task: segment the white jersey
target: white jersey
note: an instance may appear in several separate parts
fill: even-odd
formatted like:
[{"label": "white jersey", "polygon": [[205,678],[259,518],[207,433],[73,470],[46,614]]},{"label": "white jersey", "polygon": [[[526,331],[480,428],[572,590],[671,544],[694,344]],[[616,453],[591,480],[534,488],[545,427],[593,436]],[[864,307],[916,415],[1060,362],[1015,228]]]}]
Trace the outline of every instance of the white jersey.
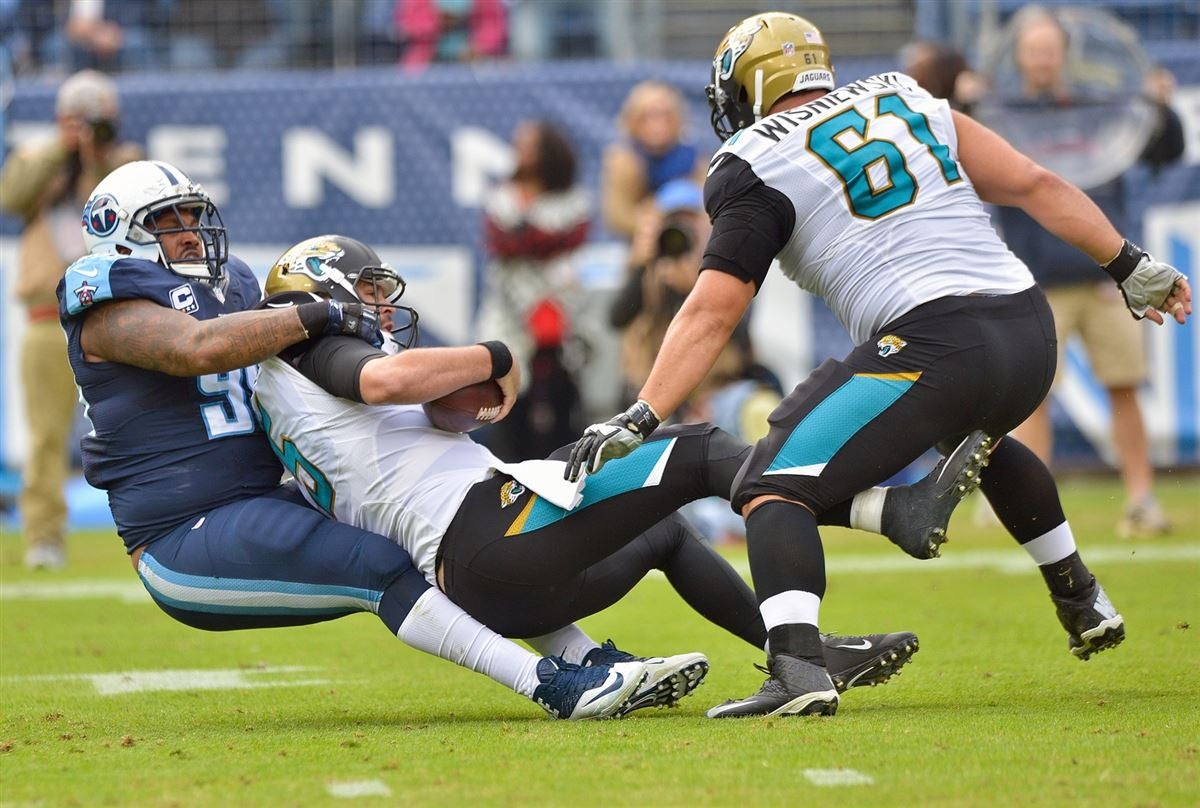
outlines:
[{"label": "white jersey", "polygon": [[337,520],[393,538],[410,554],[416,567],[433,583],[437,548],[471,486],[489,477],[499,462],[492,453],[466,436],[433,428],[419,405],[366,405],[333,396],[278,357],[262,362],[253,395],[266,432],[284,464],[297,478],[310,502]]},{"label": "white jersey", "polygon": [[[824,299],[859,345],[890,321],[924,303],[946,296],[1019,293],[1035,284],[1026,266],[1003,245],[958,158],[956,129],[947,103],[933,98],[904,73],[884,73],[841,87],[803,106],[772,114],[731,138],[714,158],[706,186],[706,202],[715,225],[704,265],[760,282],[767,269],[762,258],[738,256],[734,244],[749,253],[745,240],[720,242],[723,212],[744,228],[756,215],[746,200],[757,199],[766,214],[782,222],[777,236],[766,238],[784,273],[805,290]],[[728,213],[740,205],[741,215]]]}]

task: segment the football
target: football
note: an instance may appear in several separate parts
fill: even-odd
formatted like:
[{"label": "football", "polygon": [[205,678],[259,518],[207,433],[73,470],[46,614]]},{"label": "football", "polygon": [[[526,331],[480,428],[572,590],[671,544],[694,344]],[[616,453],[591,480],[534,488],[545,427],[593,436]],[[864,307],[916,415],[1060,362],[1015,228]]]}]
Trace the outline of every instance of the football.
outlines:
[{"label": "football", "polygon": [[489,423],[499,415],[503,401],[503,394],[498,384],[492,380],[485,380],[462,388],[423,405],[424,410],[432,425],[444,431],[466,433]]}]

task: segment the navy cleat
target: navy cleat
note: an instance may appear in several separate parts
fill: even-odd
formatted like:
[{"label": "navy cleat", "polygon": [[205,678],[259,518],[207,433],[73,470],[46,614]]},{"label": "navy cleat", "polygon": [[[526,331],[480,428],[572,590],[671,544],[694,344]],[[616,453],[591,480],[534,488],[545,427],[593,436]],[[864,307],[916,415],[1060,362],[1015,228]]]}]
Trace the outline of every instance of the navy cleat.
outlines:
[{"label": "navy cleat", "polygon": [[637,662],[643,663],[647,670],[647,678],[624,706],[617,713],[622,716],[636,710],[652,707],[674,707],[702,683],[709,669],[708,659],[701,653],[680,654],[668,657],[638,657],[617,648],[611,639],[588,652],[583,661],[584,666]]},{"label": "navy cleat", "polygon": [[1114,607],[1103,589],[1093,576],[1090,586],[1078,596],[1069,598],[1051,594],[1051,599],[1055,603],[1059,621],[1069,636],[1069,649],[1072,654],[1085,662],[1091,655],[1119,645],[1125,638],[1124,620]]},{"label": "navy cleat", "polygon": [[908,663],[919,648],[918,636],[911,632],[894,632],[896,633],[855,636],[821,635],[824,656],[828,672],[839,694],[852,687],[874,686],[886,683],[893,676],[899,675],[901,667]]},{"label": "navy cleat", "polygon": [[785,654],[769,656],[767,668],[758,667],[770,676],[757,692],[743,699],[727,701],[708,710],[706,714],[709,718],[785,715],[835,715],[838,704],[838,693],[826,669],[805,660]]},{"label": "navy cleat", "polygon": [[615,664],[584,667],[566,662],[559,657],[546,657],[537,662],[536,673],[541,684],[534,689],[532,699],[557,719],[574,720],[617,716],[646,677],[646,666],[640,662],[620,662]]},{"label": "navy cleat", "polygon": [[988,464],[988,456],[994,445],[994,440],[979,429],[970,434],[923,479],[909,486],[888,488],[882,511],[881,528],[887,538],[916,559],[930,559],[940,555],[940,548],[947,540],[947,526],[957,504],[979,486],[981,470]]}]

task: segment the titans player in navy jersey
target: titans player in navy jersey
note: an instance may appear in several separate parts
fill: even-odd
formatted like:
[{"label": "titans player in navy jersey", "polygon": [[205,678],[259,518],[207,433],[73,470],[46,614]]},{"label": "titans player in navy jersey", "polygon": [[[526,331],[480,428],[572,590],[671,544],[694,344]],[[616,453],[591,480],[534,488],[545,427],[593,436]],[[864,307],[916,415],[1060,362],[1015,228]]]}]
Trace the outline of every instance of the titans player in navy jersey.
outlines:
[{"label": "titans player in navy jersey", "polygon": [[[429,585],[403,549],[384,537],[332,521],[307,504],[294,485],[280,485],[280,466],[248,406],[256,363],[309,338],[338,334],[381,344],[376,311],[359,303],[316,301],[280,310],[249,311],[260,299],[258,283],[245,263],[228,255],[226,235],[217,207],[178,167],[147,160],[121,166],[97,185],[82,214],[88,254],[70,266],[58,288],[61,320],[67,335],[69,358],[93,429],[82,441],[85,477],[107,493],[118,531],[147,590],[165,613],[188,625],[209,631],[307,624],[365,610],[377,614],[390,631],[409,644],[484,673],[536,701],[558,718],[583,718],[616,714],[646,675],[641,662],[582,667],[535,656],[490,632]],[[518,383],[514,375],[500,379],[510,405]],[[480,347],[480,365],[491,369],[490,354]]]}]

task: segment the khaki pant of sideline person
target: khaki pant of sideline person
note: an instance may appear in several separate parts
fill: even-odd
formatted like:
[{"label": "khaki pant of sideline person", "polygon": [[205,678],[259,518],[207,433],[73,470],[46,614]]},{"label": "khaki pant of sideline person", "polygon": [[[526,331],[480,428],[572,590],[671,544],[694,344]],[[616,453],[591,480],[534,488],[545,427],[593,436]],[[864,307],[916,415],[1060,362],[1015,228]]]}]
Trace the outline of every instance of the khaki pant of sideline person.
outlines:
[{"label": "khaki pant of sideline person", "polygon": [[68,468],[67,442],[70,436],[77,391],[67,357],[65,336],[56,315],[48,318],[33,316],[27,326],[21,348],[21,381],[26,418],[29,429],[29,450],[24,470],[20,507],[26,546],[63,546],[67,513],[64,492]]}]

